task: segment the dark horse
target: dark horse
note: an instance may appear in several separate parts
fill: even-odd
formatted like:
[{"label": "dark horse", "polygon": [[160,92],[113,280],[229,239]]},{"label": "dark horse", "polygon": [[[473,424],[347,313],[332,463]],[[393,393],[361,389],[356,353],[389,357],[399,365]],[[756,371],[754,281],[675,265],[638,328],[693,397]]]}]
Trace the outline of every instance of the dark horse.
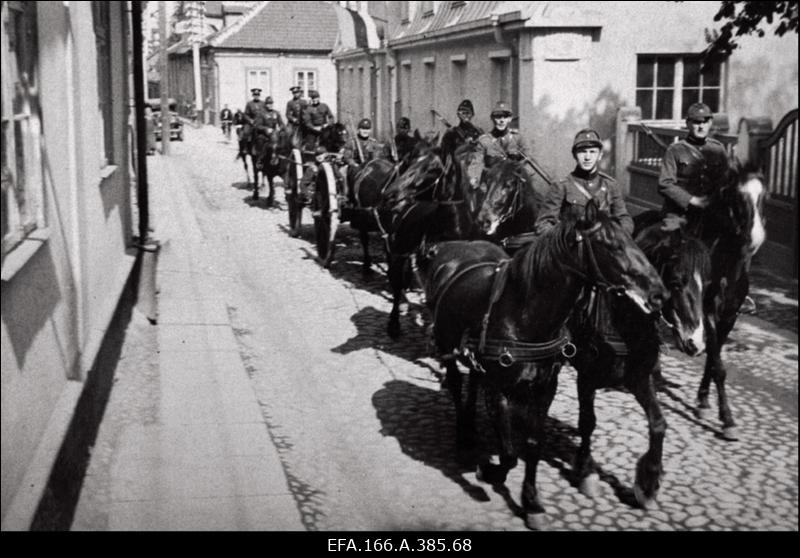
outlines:
[{"label": "dark horse", "polygon": [[269,134],[257,133],[252,146],[252,156],[254,177],[253,188],[253,199],[257,201],[263,177],[267,179],[269,190],[267,204],[271,205],[274,200],[274,178],[278,176],[284,176],[288,167],[289,156],[294,146],[291,137],[284,128]]},{"label": "dark horse", "polygon": [[[591,437],[596,424],[594,406],[595,394],[598,389],[624,387],[632,393],[644,411],[648,421],[649,449],[637,462],[634,494],[637,501],[643,508],[649,508],[657,494],[662,474],[662,447],[667,426],[656,393],[654,378],[659,368],[660,341],[655,317],[642,314],[631,300],[621,297],[610,297],[592,288],[585,292],[579,305],[580,311],[573,315],[568,324],[578,351],[571,361],[578,373],[579,427],[581,442],[575,461],[574,472],[581,492],[590,497],[596,497],[598,477],[591,453]],[[684,229],[665,230],[659,222],[638,233],[635,240],[654,267],[660,270],[662,280],[671,295],[662,308],[662,313],[671,327],[678,346],[691,357],[704,350],[703,295],[710,276],[710,263],[708,250],[702,242],[687,235]]]},{"label": "dark horse", "polygon": [[[647,314],[659,310],[667,293],[656,271],[632,239],[614,220],[599,212],[591,201],[581,221],[565,220],[515,253],[511,260],[501,247],[486,241],[456,241],[437,244],[428,256],[420,259],[427,303],[432,312],[435,343],[446,369],[446,382],[455,402],[459,446],[470,442],[474,432],[475,406],[478,378],[485,387],[487,407],[501,446],[500,464],[481,462],[478,468],[478,477],[493,484],[504,484],[509,470],[517,464],[518,454],[512,441],[512,408],[518,407],[526,421],[524,455],[526,466],[522,490],[522,504],[528,528],[540,528],[544,521],[544,509],[539,501],[536,485],[536,473],[545,437],[545,421],[557,387],[557,375],[567,356],[574,353],[564,326],[583,289],[595,284],[626,294]],[[470,380],[466,404],[462,401],[461,378],[456,359],[469,368]]]},{"label": "dark horse", "polygon": [[711,255],[711,281],[704,298],[706,321],[706,346],[707,354],[704,372],[698,391],[697,415],[705,420],[710,411],[709,398],[710,384],[712,380],[717,388],[719,418],[722,423],[722,437],[727,440],[737,440],[738,436],[735,422],[729,406],[725,388],[726,370],[721,358],[721,350],[736,321],[740,307],[749,290],[749,271],[751,259],[763,243],[766,235],[763,216],[763,203],[765,192],[762,174],[753,166],[732,161],[721,188],[711,196],[710,204],[701,215],[689,215],[688,230],[699,237],[709,247]]},{"label": "dark horse", "polygon": [[[301,191],[300,185],[306,169],[313,159],[313,153],[303,151],[302,147],[295,145],[293,140],[293,146],[291,150],[284,180],[289,219],[290,235],[295,237],[299,235],[302,218],[302,210],[311,203],[311,194]],[[333,123],[324,127],[320,133],[317,144],[325,147],[328,152],[333,154],[339,152],[348,140],[347,128],[341,123]],[[320,180],[320,174],[325,174],[318,172],[314,181]]]},{"label": "dark horse", "polygon": [[[347,196],[342,196],[335,215],[331,214],[329,222],[325,215],[335,202],[330,196],[327,181],[318,182],[319,201],[324,204],[328,200],[323,212],[323,230],[330,224],[325,255],[319,254],[327,268],[334,255],[334,237],[339,223],[348,222],[351,227],[358,230],[363,250],[362,271],[366,274],[372,272],[372,258],[369,252],[369,232],[378,232],[383,236],[388,258],[388,238],[393,225],[393,208],[431,190],[440,182],[444,172],[435,145],[438,138],[426,139],[415,133],[416,142],[408,161],[393,162],[384,158],[373,159],[357,170],[348,168],[346,175],[351,187]],[[433,162],[434,171],[428,162]]]}]

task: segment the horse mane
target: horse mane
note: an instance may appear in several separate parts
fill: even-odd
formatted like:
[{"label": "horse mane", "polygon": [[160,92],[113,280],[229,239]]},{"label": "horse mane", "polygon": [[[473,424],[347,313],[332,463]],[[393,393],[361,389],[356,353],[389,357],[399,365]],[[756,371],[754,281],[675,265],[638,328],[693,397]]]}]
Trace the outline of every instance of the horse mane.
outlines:
[{"label": "horse mane", "polygon": [[511,275],[522,284],[537,288],[552,283],[553,277],[563,278],[564,274],[563,264],[565,256],[569,254],[570,249],[568,239],[574,238],[577,225],[577,220],[568,216],[553,227],[538,237],[525,248],[520,250],[514,254],[511,271]]},{"label": "horse mane", "polygon": [[656,269],[671,265],[676,268],[689,272],[699,271],[704,281],[710,276],[711,267],[709,250],[701,240],[691,235],[683,227],[670,231],[663,231],[660,222],[647,227],[637,238],[637,243]]}]

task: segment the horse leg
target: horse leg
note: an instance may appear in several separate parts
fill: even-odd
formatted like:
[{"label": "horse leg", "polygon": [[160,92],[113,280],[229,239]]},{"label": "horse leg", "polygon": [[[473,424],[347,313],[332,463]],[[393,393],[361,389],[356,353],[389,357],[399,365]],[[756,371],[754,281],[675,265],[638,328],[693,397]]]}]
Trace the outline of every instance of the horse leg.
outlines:
[{"label": "horse leg", "polygon": [[366,227],[359,230],[360,238],[363,250],[363,256],[362,273],[366,275],[372,273],[372,260],[369,251],[369,235]]},{"label": "horse leg", "polygon": [[[472,449],[474,445],[474,413],[470,413],[469,400],[465,403],[462,397],[462,389],[463,381],[462,376],[454,359],[449,359],[444,362],[446,369],[446,375],[445,384],[450,393],[454,403],[456,416],[456,443],[459,454],[464,450]],[[472,402],[474,408],[474,399]]]},{"label": "horse leg", "polygon": [[269,192],[267,200],[267,205],[270,206],[273,204],[274,200],[274,193],[275,195],[273,180],[274,177],[269,173],[264,173],[265,176],[268,183]]},{"label": "horse leg", "polygon": [[398,338],[400,334],[399,313],[399,308],[403,298],[404,282],[404,269],[405,259],[401,256],[388,254],[388,277],[393,296],[393,301],[388,323],[387,330],[388,335],[393,339]]},{"label": "horse leg", "polygon": [[[637,501],[643,508],[648,509],[654,504],[663,473],[662,460],[663,442],[667,427],[667,423],[663,415],[657,396],[652,376],[652,372],[658,363],[658,351],[643,362],[637,362],[635,355],[630,355],[626,364],[632,372],[633,376],[632,380],[626,383],[645,413],[648,421],[649,443],[648,451],[638,460],[636,468],[636,478],[634,486],[634,493]],[[626,372],[626,378],[631,372]]]},{"label": "horse leg", "polygon": [[581,442],[574,464],[575,477],[579,482],[579,491],[589,498],[596,498],[598,494],[598,488],[599,476],[596,472],[596,465],[591,454],[591,438],[596,425],[596,418],[594,405],[596,390],[591,380],[598,371],[590,366],[585,370],[585,365],[579,369],[577,382],[579,405],[579,429]]},{"label": "horse leg", "polygon": [[476,473],[477,479],[493,485],[501,485],[505,483],[509,471],[516,466],[518,459],[513,446],[510,403],[508,397],[496,386],[490,382],[486,382],[485,396],[487,411],[501,446],[500,450],[499,463],[493,463],[489,461],[485,461],[479,464]]},{"label": "horse leg", "polygon": [[538,463],[543,453],[545,441],[545,427],[549,409],[556,392],[558,375],[555,370],[547,374],[546,378],[529,383],[526,387],[529,391],[526,397],[528,423],[528,434],[525,444],[525,458],[526,464],[522,490],[522,506],[525,512],[525,523],[528,528],[534,530],[545,530],[548,526],[545,510],[538,497],[536,482]]}]

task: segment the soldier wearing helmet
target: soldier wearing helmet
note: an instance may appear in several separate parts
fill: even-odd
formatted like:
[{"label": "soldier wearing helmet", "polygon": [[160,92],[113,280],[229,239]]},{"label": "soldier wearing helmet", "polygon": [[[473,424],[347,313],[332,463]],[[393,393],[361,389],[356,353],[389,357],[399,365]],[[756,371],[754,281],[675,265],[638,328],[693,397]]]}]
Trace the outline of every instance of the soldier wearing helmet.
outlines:
[{"label": "soldier wearing helmet", "polygon": [[480,136],[477,140],[483,151],[486,167],[491,166],[498,161],[506,159],[521,160],[527,153],[527,146],[523,137],[518,130],[510,127],[513,112],[505,102],[500,101],[495,106],[490,115],[494,125],[491,131]]},{"label": "soldier wearing helmet", "polygon": [[459,119],[459,124],[449,128],[442,137],[442,153],[444,157],[451,156],[459,146],[470,141],[476,140],[483,134],[482,130],[474,125],[471,121],[475,114],[473,104],[469,99],[465,99],[459,105],[457,109],[457,115]]},{"label": "soldier wearing helmet", "polygon": [[634,223],[626,207],[620,187],[612,177],[599,171],[599,164],[603,154],[603,144],[597,131],[587,128],[578,132],[573,140],[572,154],[577,166],[567,177],[552,184],[545,198],[534,230],[540,234],[555,226],[559,220],[569,214],[579,218],[584,216],[586,206],[589,200],[594,200],[598,208],[616,219],[628,234],[633,234]]},{"label": "soldier wearing helmet", "polygon": [[658,191],[664,197],[663,214],[684,215],[690,210],[699,211],[705,208],[709,202],[708,196],[718,188],[728,169],[728,158],[724,147],[719,141],[708,137],[710,130],[713,116],[710,108],[705,103],[695,103],[688,108],[686,119],[688,133],[686,137],[668,147],[662,161],[658,183]]},{"label": "soldier wearing helmet", "polygon": [[287,130],[292,136],[297,131],[299,131],[302,121],[302,114],[308,103],[302,98],[303,89],[296,85],[290,88],[293,98],[287,102],[286,110]]},{"label": "soldier wearing helmet", "polygon": [[415,141],[414,137],[410,134],[411,126],[410,119],[406,117],[402,117],[398,120],[397,127],[397,132],[394,139],[397,150],[398,158],[401,161],[407,160],[414,148]]},{"label": "soldier wearing helmet", "polygon": [[310,90],[308,94],[311,100],[310,104],[306,106],[302,114],[302,120],[303,142],[306,150],[312,151],[317,144],[320,132],[326,126],[334,121],[334,117],[330,109],[327,104],[321,102],[319,93],[315,90]]},{"label": "soldier wearing helmet", "polygon": [[284,126],[282,118],[279,112],[274,109],[273,97],[269,96],[264,100],[264,110],[257,115],[253,123],[253,127],[256,133],[265,135],[273,140],[276,135]]},{"label": "soldier wearing helmet", "polygon": [[371,135],[372,129],[372,124],[370,118],[364,118],[359,121],[355,138],[350,138],[347,143],[344,149],[344,159],[351,168],[359,168],[376,157],[381,156],[383,152],[383,146]]},{"label": "soldier wearing helmet", "polygon": [[252,139],[252,135],[253,127],[256,117],[265,110],[265,106],[260,96],[262,91],[261,88],[252,88],[251,92],[253,99],[246,104],[244,115],[243,139],[250,142]]}]

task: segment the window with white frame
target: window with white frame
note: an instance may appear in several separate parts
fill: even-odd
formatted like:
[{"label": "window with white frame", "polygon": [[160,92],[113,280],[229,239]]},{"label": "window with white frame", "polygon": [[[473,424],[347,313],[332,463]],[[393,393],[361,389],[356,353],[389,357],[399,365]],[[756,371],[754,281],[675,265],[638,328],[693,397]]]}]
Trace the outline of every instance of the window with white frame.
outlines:
[{"label": "window with white frame", "polygon": [[246,71],[246,97],[248,100],[252,97],[251,92],[252,89],[257,88],[261,89],[261,98],[262,100],[271,95],[270,72],[269,68],[248,68]]},{"label": "window with white frame", "polygon": [[317,77],[317,71],[314,69],[295,69],[295,85],[300,87],[303,91],[303,96],[308,98],[308,92],[311,90],[318,90],[319,88]]},{"label": "window with white frame", "polygon": [[113,164],[114,160],[114,126],[113,111],[114,107],[113,100],[111,62],[110,19],[110,7],[109,2],[93,1],[92,6],[97,58],[97,79],[99,111],[103,123],[102,146],[103,159],[100,167]]},{"label": "window with white frame", "polygon": [[36,23],[36,2],[2,2],[2,22],[3,30],[0,47],[2,79],[0,102],[2,106],[2,143],[0,161],[0,171],[2,175],[2,194],[0,211],[2,224],[2,258],[35,230],[45,226],[43,204],[43,177],[40,147],[42,128],[38,95],[39,82],[38,69],[38,35]]},{"label": "window with white frame", "polygon": [[658,56],[652,55],[639,55],[637,59],[636,94],[636,104],[642,109],[642,119],[682,120],[689,105],[698,102],[705,102],[714,113],[724,111],[723,102],[722,77],[723,67],[721,63],[708,64],[701,72],[701,60],[699,55]]}]

